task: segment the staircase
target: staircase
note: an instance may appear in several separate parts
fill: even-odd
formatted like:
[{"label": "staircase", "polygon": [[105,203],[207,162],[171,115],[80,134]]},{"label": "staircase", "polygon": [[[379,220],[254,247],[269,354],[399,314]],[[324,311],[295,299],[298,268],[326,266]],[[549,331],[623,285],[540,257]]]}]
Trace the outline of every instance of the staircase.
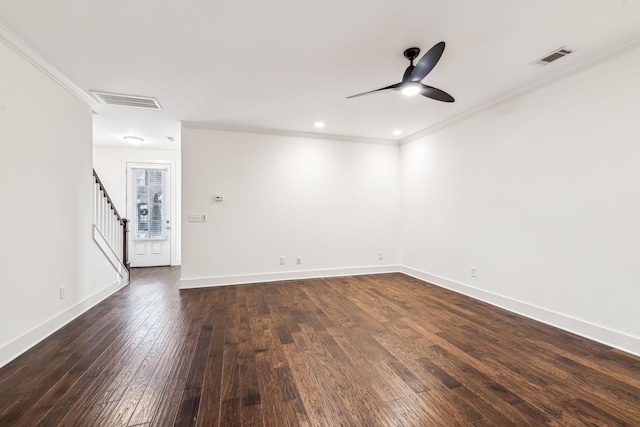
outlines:
[{"label": "staircase", "polygon": [[128,224],[128,220],[120,215],[95,170],[93,170],[94,184],[94,214],[93,237],[95,241],[118,272],[122,279],[129,282],[129,266],[127,246]]}]

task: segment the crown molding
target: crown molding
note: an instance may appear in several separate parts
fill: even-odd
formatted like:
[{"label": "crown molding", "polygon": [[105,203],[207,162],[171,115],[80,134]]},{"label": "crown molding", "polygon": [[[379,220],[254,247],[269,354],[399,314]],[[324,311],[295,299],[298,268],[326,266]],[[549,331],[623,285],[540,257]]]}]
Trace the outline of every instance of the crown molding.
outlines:
[{"label": "crown molding", "polygon": [[61,86],[74,95],[90,107],[93,108],[99,104],[89,95],[57,69],[42,56],[14,33],[0,22],[0,41],[16,52],[34,66]]},{"label": "crown molding", "polygon": [[569,68],[560,70],[544,79],[522,86],[501,96],[494,100],[467,110],[459,114],[439,122],[420,131],[402,138],[398,141],[400,145],[416,140],[466,120],[487,111],[542,89],[555,83],[612,60],[640,48],[640,33],[639,33],[620,43],[613,47],[606,47],[587,57],[575,63]]},{"label": "crown molding", "polygon": [[[383,139],[343,135],[242,126],[232,126],[209,122],[183,121],[182,125],[187,128],[217,130],[222,131],[298,137],[317,139],[346,141],[390,145],[401,145],[421,138],[471,118],[491,109],[495,108],[542,89],[555,83],[602,64],[640,48],[640,32],[613,47],[606,47],[562,70],[543,79],[517,88],[505,94],[494,100],[466,110],[454,116],[434,124],[415,133],[399,139]],[[67,77],[30,46],[0,22],[0,41],[9,47],[42,72],[93,109],[99,105],[96,100]]]},{"label": "crown molding", "polygon": [[201,129],[222,131],[244,133],[248,133],[268,135],[274,135],[306,138],[327,140],[346,141],[365,143],[389,145],[399,145],[398,140],[390,139],[380,139],[354,136],[318,133],[312,132],[294,131],[279,129],[224,125],[212,122],[181,121],[182,127],[194,129]]}]

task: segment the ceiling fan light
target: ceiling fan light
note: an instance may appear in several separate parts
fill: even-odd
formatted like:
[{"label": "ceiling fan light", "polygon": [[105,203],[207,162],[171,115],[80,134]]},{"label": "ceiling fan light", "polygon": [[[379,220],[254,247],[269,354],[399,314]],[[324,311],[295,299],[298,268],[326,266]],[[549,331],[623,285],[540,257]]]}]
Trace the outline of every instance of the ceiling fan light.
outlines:
[{"label": "ceiling fan light", "polygon": [[421,87],[417,84],[408,84],[403,87],[401,91],[403,95],[408,96],[413,96],[417,95],[420,91]]}]

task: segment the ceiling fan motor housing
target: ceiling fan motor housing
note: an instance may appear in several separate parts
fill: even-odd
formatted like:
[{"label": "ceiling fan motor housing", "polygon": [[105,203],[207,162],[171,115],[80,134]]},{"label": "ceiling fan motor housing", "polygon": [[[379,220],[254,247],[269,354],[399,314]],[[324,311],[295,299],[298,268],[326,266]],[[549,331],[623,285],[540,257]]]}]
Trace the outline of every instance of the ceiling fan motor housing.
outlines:
[{"label": "ceiling fan motor housing", "polygon": [[407,49],[404,51],[404,57],[409,60],[412,61],[416,58],[417,58],[420,52],[420,49],[416,47],[412,47]]}]

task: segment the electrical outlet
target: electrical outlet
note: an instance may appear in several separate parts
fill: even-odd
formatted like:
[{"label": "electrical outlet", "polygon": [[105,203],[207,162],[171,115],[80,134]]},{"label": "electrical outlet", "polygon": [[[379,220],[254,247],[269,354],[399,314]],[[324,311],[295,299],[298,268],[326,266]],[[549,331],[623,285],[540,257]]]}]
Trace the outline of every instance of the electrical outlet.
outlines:
[{"label": "electrical outlet", "polygon": [[207,214],[201,214],[202,222],[207,222]]},{"label": "electrical outlet", "polygon": [[297,256],[296,259],[296,264],[302,264],[302,258],[301,256]]},{"label": "electrical outlet", "polygon": [[378,255],[378,259],[381,260],[383,259],[383,252],[379,252]]},{"label": "electrical outlet", "polygon": [[285,256],[280,256],[280,261],[279,259],[280,265],[285,265]]},{"label": "electrical outlet", "polygon": [[61,286],[59,289],[59,297],[61,300],[65,298],[66,296],[66,286]]},{"label": "electrical outlet", "polygon": [[477,271],[476,267],[470,267],[470,273],[471,277],[476,278],[477,276]]},{"label": "electrical outlet", "polygon": [[202,215],[200,214],[190,214],[189,217],[189,222],[202,222],[203,220]]}]

